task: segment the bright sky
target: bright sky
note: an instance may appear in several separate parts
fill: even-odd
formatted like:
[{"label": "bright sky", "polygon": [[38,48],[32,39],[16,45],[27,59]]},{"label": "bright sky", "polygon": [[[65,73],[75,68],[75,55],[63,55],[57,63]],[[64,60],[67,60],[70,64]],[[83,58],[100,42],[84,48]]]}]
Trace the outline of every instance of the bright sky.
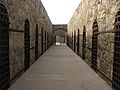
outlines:
[{"label": "bright sky", "polygon": [[68,24],[69,21],[73,15],[73,14],[77,8],[80,3],[81,0],[42,0],[42,2],[47,11],[48,14],[53,24]]}]

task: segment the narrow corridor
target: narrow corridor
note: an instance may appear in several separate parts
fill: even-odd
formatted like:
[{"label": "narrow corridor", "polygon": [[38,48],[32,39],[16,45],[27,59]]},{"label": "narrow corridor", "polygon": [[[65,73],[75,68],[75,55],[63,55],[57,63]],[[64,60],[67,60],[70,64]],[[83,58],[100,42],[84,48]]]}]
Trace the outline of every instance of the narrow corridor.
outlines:
[{"label": "narrow corridor", "polygon": [[112,90],[107,84],[107,83],[98,76],[83,60],[68,47],[65,45],[54,45],[39,58],[24,74],[20,79],[18,79],[16,83],[11,86],[9,90]]}]

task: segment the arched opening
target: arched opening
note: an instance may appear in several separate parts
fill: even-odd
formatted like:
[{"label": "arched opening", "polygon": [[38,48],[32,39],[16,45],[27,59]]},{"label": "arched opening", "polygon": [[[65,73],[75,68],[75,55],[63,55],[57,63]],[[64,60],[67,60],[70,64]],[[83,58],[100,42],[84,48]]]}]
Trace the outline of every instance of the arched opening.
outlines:
[{"label": "arched opening", "polygon": [[95,20],[93,24],[93,28],[92,37],[92,67],[96,72],[97,68],[97,51],[98,37],[98,33],[97,35],[98,31],[98,24],[96,20]]},{"label": "arched opening", "polygon": [[38,57],[38,24],[36,25],[35,38],[35,58],[37,61]]},{"label": "arched opening", "polygon": [[54,36],[54,43],[59,45],[59,44],[63,43],[67,43],[67,32],[61,29],[56,29],[58,30],[55,30],[53,34]]},{"label": "arched opening", "polygon": [[4,6],[5,5],[0,4],[0,90],[7,90],[8,87],[9,89],[10,83],[10,75],[9,60],[9,20],[7,10]]},{"label": "arched opening", "polygon": [[82,48],[82,59],[85,60],[86,54],[86,29],[84,25],[83,32],[83,39],[82,43],[83,41],[82,45],[83,43]]},{"label": "arched opening", "polygon": [[25,69],[26,70],[29,68],[30,64],[30,38],[29,31],[30,29],[29,24],[29,20],[27,19],[25,20],[24,31],[25,31],[24,36],[24,48],[25,52],[24,50],[25,53],[24,58],[25,56],[24,61],[25,59],[24,63]]},{"label": "arched opening", "polygon": [[113,76],[112,85],[115,90],[120,90],[120,11],[118,11],[116,15],[115,24],[115,30],[116,28],[115,36],[114,41],[115,39],[114,44],[114,52],[113,65]]}]

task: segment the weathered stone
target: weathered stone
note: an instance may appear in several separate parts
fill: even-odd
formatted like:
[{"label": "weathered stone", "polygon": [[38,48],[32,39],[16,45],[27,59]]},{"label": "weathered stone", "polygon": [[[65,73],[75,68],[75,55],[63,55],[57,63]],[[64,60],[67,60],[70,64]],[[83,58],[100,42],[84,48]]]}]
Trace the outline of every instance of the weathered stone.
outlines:
[{"label": "weathered stone", "polygon": [[[54,43],[58,42],[59,43],[67,43],[67,24],[61,24],[57,25],[59,24],[54,24],[53,27],[53,37]],[[58,37],[58,38],[57,39],[57,37]]]},{"label": "weathered stone", "polygon": [[[86,56],[86,62],[90,65],[91,65],[92,53],[92,35],[93,29],[92,31],[93,25],[93,23],[95,19],[97,20],[99,29],[98,42],[98,58],[97,56],[98,67],[99,71],[101,71],[107,76],[111,79],[112,79],[112,73],[113,61],[114,43],[114,33],[110,32],[113,30],[114,32],[114,29],[113,29],[115,25],[114,24],[115,20],[115,16],[120,7],[120,1],[118,0],[112,0],[114,1],[108,0],[82,0],[80,4],[76,10],[73,16],[69,22],[68,25],[68,34],[71,35],[71,33],[75,30],[77,31],[78,27],[80,29],[81,39],[82,37],[83,29],[84,25],[86,27],[87,37],[87,42],[86,40],[87,45]],[[81,40],[80,38],[80,42],[82,45],[82,39]],[[82,52],[82,48],[80,48],[80,52]],[[81,55],[79,56],[82,56],[82,53],[80,53]]]},{"label": "weathered stone", "polygon": [[[49,41],[51,40],[52,26],[52,24],[46,11],[41,1],[39,0],[0,0],[0,3],[4,5],[7,9],[9,18],[10,26],[9,24],[10,29],[12,29],[16,30],[16,32],[10,31],[9,35],[10,49],[9,48],[10,52],[10,71],[11,79],[17,75],[20,72],[24,69],[24,32],[17,32],[18,30],[23,31],[24,31],[25,18],[26,19],[28,18],[30,25],[30,48],[34,48],[30,50],[30,64],[34,63],[35,61],[35,37],[36,25],[38,25],[39,42],[39,49],[38,51],[40,56],[41,52],[41,37],[40,32],[41,34],[41,28],[43,28],[44,33],[46,29],[47,33],[48,31],[49,37]],[[45,38],[44,36],[44,40],[45,42]],[[50,45],[50,42],[49,43]]]}]

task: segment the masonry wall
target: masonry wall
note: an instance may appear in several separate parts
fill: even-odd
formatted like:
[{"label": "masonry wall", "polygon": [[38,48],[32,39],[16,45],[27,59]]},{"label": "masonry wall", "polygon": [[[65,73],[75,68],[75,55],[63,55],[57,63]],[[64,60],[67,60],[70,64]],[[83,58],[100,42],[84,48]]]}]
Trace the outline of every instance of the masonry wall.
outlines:
[{"label": "masonry wall", "polygon": [[[41,30],[43,27],[43,32],[48,32],[49,37],[47,41],[50,41],[45,44],[48,44],[50,46],[51,37],[52,31],[52,24],[46,11],[41,1],[39,0],[0,0],[0,3],[4,5],[7,9],[9,17],[9,23],[10,21],[9,28],[10,26],[9,37],[9,47],[10,45],[9,51],[10,57],[9,55],[10,61],[10,76],[12,80],[17,74],[24,70],[24,29],[25,19],[29,18],[28,19],[30,24],[30,65],[32,65],[35,61],[35,37],[36,25],[38,25],[38,35],[39,39],[38,44],[39,42],[38,49],[39,47],[38,53],[39,51],[39,57],[41,54]],[[45,50],[45,45],[43,45],[44,47],[44,52]],[[45,40],[45,35],[44,37],[44,42]]]},{"label": "masonry wall", "polygon": [[[54,44],[55,42],[56,36],[60,36],[60,39],[57,40],[62,42],[64,41],[65,44],[67,41],[67,24],[55,24],[57,25],[53,25],[53,32]],[[61,40],[61,37],[63,39],[64,37],[64,40]]]},{"label": "masonry wall", "polygon": [[[80,31],[80,51],[80,56],[82,56],[82,48],[83,28],[85,25],[87,38],[86,45],[86,56],[85,60],[91,67],[92,53],[92,39],[93,23],[95,19],[98,23],[99,32],[98,39],[98,50],[97,65],[98,71],[105,75],[107,77],[111,80],[112,80],[113,64],[114,45],[114,33],[112,33],[116,30],[114,30],[115,16],[118,11],[120,7],[120,1],[118,0],[82,0],[68,24],[68,34],[70,39],[72,39],[72,34],[75,30],[77,35],[77,31],[79,27]],[[72,42],[68,44],[73,44],[73,42]]]}]

